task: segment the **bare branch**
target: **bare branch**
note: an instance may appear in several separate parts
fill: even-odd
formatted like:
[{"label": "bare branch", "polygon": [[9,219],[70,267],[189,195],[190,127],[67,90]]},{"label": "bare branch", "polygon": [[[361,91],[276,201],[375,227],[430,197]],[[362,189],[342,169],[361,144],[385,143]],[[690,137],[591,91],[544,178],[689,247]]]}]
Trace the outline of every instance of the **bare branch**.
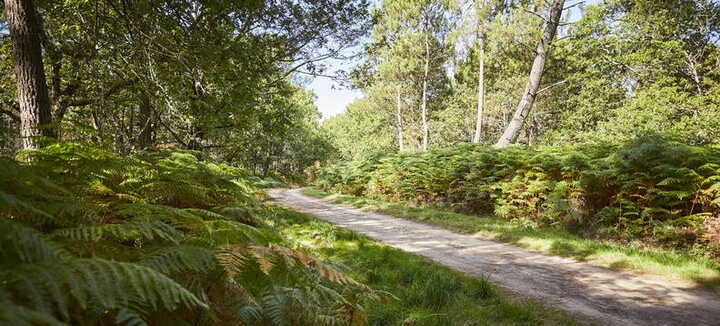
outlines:
[{"label": "bare branch", "polygon": [[572,8],[580,5],[585,3],[585,1],[580,1],[576,3],[571,5],[564,8],[563,10],[568,10]]},{"label": "bare branch", "polygon": [[567,80],[564,80],[557,82],[544,87],[538,91],[537,90],[536,95],[538,95],[546,91],[555,87],[563,84],[567,82]]},{"label": "bare branch", "polygon": [[525,11],[528,13],[529,13],[538,17],[544,21],[545,22],[547,22],[547,19],[542,15],[536,12],[529,10],[526,9]]}]

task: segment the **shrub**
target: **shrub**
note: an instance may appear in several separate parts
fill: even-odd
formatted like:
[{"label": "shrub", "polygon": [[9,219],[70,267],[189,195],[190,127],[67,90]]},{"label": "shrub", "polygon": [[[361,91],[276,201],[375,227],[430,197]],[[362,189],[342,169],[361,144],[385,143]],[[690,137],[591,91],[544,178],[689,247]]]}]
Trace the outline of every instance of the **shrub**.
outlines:
[{"label": "shrub", "polygon": [[401,153],[363,162],[343,162],[321,170],[318,185],[326,190],[390,201],[406,201],[420,205],[441,205],[472,213],[494,213],[506,218],[536,225],[555,225],[575,230],[612,236],[619,239],[651,241],[658,245],[686,249],[697,252],[718,254],[718,228],[720,216],[720,150],[713,147],[690,146],[658,135],[647,135],[622,146],[610,145],[588,145],[544,147],[513,146],[503,149],[468,144],[413,154]]},{"label": "shrub", "polygon": [[0,294],[0,324],[17,325],[79,325],[100,324],[165,325],[186,324],[295,325],[346,324],[366,319],[361,303],[374,295],[373,291],[347,277],[332,264],[324,262],[301,250],[287,248],[283,239],[268,226],[274,212],[255,199],[260,193],[247,171],[226,165],[204,161],[195,152],[167,151],[153,154],[121,156],[84,144],[62,143],[22,154],[23,161],[0,159]]}]

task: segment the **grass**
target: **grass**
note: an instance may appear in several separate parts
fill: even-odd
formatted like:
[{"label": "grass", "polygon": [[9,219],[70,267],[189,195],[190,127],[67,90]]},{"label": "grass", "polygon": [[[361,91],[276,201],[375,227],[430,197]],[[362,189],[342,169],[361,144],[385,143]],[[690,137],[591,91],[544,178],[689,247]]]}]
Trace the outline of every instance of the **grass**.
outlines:
[{"label": "grass", "polygon": [[400,251],[353,232],[303,214],[276,206],[276,225],[287,238],[299,247],[310,248],[315,255],[344,264],[348,274],[374,289],[385,291],[391,294],[381,301],[371,302],[366,305],[370,325],[406,325],[410,326],[483,325],[564,325],[582,325],[565,313],[550,309],[533,300],[518,298],[483,279],[471,277],[434,263],[422,257]]},{"label": "grass", "polygon": [[473,234],[486,238],[493,239],[553,255],[571,257],[594,265],[646,274],[660,275],[675,280],[684,281],[720,294],[720,264],[707,257],[693,256],[681,252],[668,249],[623,245],[601,240],[583,238],[561,229],[540,227],[536,228],[524,226],[495,216],[479,216],[467,215],[436,209],[414,207],[400,203],[390,203],[351,196],[327,193],[316,189],[305,189],[301,192],[308,196],[325,199],[334,203],[344,204],[372,211],[443,227],[454,231]]}]

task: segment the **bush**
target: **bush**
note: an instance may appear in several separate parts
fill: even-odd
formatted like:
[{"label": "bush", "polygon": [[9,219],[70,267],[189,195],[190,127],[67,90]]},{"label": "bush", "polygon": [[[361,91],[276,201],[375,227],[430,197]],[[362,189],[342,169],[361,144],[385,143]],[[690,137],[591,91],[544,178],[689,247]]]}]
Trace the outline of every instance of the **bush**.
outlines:
[{"label": "bush", "polygon": [[345,324],[366,318],[361,303],[375,292],[344,275],[334,267],[302,251],[287,248],[283,239],[269,227],[276,213],[255,199],[262,193],[254,185],[256,181],[245,170],[201,160],[198,153],[185,151],[167,151],[154,154],[121,156],[84,144],[62,143],[22,154],[23,162],[0,157],[0,325],[94,325],[98,324],[157,325],[228,325],[294,325]]},{"label": "bush", "polygon": [[712,147],[691,146],[657,135],[647,135],[625,145],[593,145],[550,147],[515,146],[503,149],[468,144],[413,154],[401,153],[361,162],[342,162],[320,171],[318,185],[326,190],[383,200],[406,201],[418,205],[440,205],[471,213],[494,213],[505,218],[533,225],[555,225],[577,231],[608,236],[623,240],[640,240],[663,246],[686,249],[698,253],[719,253],[720,241],[720,149]]}]

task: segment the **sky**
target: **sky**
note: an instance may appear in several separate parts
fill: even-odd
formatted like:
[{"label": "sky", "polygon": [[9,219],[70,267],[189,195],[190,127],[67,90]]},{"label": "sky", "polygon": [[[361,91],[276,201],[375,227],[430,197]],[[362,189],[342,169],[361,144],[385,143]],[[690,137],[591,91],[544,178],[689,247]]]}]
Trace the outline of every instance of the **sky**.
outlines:
[{"label": "sky", "polygon": [[322,114],[322,119],[324,120],[330,117],[343,112],[348,104],[363,96],[359,90],[350,90],[344,87],[339,86],[337,82],[325,77],[315,77],[313,82],[309,84],[309,88],[313,90],[316,96],[315,103]]}]

